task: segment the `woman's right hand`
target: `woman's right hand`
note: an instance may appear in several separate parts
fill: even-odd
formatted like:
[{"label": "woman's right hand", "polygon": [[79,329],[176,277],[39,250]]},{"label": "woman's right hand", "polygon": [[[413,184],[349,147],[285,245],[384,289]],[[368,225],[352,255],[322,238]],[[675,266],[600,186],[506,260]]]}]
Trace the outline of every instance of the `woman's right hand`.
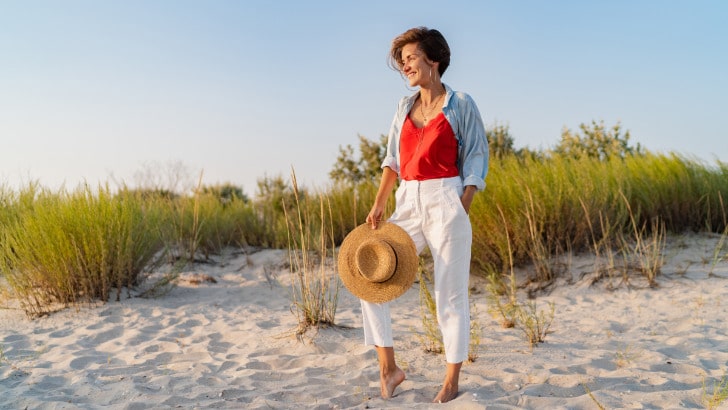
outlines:
[{"label": "woman's right hand", "polygon": [[370,225],[372,229],[377,229],[378,225],[382,218],[384,211],[384,206],[378,206],[375,204],[370,211],[366,219],[366,223]]},{"label": "woman's right hand", "polygon": [[397,173],[388,167],[384,167],[380,183],[374,203],[366,219],[366,223],[370,225],[375,230],[383,217],[387,199],[393,188],[397,179]]}]

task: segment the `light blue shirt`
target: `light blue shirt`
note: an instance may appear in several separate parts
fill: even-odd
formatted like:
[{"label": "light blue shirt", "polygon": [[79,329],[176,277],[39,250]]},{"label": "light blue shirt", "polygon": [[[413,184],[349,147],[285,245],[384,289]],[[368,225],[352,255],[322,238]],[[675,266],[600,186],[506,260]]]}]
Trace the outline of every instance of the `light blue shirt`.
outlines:
[{"label": "light blue shirt", "polygon": [[[464,186],[473,185],[480,191],[484,189],[489,159],[489,148],[482,119],[475,103],[467,93],[453,91],[448,85],[444,84],[446,92],[442,110],[451,127],[458,142],[458,170]],[[400,102],[388,135],[387,151],[381,168],[389,167],[399,175],[400,171],[400,137],[403,124],[418,96],[419,92],[409,96],[403,97]]]}]

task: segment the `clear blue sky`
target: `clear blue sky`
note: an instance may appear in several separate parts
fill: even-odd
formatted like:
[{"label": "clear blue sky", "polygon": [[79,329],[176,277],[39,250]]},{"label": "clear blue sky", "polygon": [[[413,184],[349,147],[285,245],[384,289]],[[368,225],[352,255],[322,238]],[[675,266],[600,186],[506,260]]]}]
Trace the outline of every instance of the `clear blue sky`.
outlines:
[{"label": "clear blue sky", "polygon": [[619,121],[636,142],[653,151],[687,154],[711,163],[728,160],[728,134],[725,122],[728,101],[728,1],[416,1],[146,1],[21,1],[0,0],[0,182],[13,187],[35,178],[45,186],[73,188],[82,182],[121,180],[131,183],[144,164],[182,162],[193,175],[204,169],[204,183],[230,182],[243,186],[245,194],[254,195],[259,177],[280,175],[287,179],[293,166],[301,184],[324,188],[341,144],[358,146],[358,134],[374,140],[387,132],[399,97],[409,93],[402,78],[385,64],[391,39],[410,27],[424,25],[441,30],[450,43],[453,58],[443,81],[474,96],[488,127],[498,122],[509,125],[517,147],[546,148],[557,144],[564,126],[576,130],[580,123],[603,120],[608,127]]}]

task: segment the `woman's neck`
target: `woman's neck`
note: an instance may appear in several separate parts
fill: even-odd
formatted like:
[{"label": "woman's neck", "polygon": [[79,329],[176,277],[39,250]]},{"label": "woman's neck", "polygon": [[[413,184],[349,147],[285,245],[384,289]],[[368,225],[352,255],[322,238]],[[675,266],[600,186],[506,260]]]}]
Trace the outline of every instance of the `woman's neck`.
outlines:
[{"label": "woman's neck", "polygon": [[420,86],[420,95],[421,103],[425,105],[425,106],[429,106],[443,94],[446,92],[444,86],[441,82],[437,82],[427,86]]}]

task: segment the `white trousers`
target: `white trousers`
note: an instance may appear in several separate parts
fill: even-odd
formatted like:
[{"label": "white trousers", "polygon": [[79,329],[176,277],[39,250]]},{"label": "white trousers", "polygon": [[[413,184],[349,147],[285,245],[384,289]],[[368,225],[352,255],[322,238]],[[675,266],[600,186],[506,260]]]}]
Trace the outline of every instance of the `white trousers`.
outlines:
[{"label": "white trousers", "polygon": [[[412,238],[416,246],[418,254],[427,246],[431,251],[434,261],[434,288],[438,322],[442,333],[447,363],[459,363],[465,361],[468,356],[470,329],[469,298],[468,293],[472,238],[472,226],[460,200],[463,190],[461,177],[448,178],[422,181],[402,181],[396,192],[396,208],[389,221],[403,228]],[[386,347],[393,347],[393,340],[389,302],[380,304],[368,302],[361,300],[365,344]]]}]

